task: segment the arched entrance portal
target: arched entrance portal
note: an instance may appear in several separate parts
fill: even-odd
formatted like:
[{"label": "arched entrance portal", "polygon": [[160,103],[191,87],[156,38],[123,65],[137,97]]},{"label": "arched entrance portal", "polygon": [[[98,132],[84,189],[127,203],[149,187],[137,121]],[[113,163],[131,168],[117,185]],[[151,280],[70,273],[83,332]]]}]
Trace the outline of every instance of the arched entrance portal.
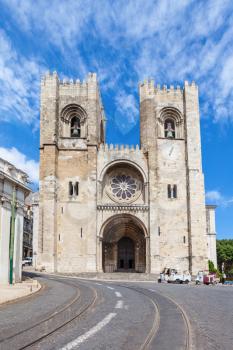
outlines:
[{"label": "arched entrance portal", "polygon": [[103,272],[146,272],[146,240],[143,228],[138,219],[130,215],[117,215],[109,220],[103,231],[102,246],[102,256]]}]

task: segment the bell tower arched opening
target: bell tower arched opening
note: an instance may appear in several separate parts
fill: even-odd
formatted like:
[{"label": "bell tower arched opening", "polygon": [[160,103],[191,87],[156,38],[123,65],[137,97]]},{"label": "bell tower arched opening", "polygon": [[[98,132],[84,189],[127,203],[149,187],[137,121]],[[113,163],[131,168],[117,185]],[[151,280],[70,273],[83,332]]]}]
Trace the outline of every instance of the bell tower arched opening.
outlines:
[{"label": "bell tower arched opening", "polygon": [[137,218],[126,214],[119,214],[108,220],[108,222],[103,229],[102,244],[102,266],[104,272],[146,272],[146,265],[147,247],[144,229]]}]

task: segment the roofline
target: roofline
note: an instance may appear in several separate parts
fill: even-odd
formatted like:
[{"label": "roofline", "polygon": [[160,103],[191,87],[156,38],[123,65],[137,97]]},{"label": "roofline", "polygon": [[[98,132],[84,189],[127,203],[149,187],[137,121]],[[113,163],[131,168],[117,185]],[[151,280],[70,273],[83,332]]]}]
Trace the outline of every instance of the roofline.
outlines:
[{"label": "roofline", "polygon": [[18,171],[25,175],[27,176],[25,177],[29,177],[27,173],[18,168],[13,164],[6,160],[0,157],[0,161],[1,160],[6,163],[8,164]]},{"label": "roofline", "polygon": [[12,182],[16,183],[19,186],[23,188],[25,188],[23,189],[29,192],[32,192],[32,190],[27,186],[25,184],[10,176],[4,172],[0,170],[0,174],[1,174],[6,178]]}]

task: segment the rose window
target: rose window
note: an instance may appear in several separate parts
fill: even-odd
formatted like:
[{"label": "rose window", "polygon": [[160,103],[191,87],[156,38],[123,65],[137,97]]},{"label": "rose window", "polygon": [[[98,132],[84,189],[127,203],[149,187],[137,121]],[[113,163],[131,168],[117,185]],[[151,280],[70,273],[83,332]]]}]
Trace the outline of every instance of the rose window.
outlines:
[{"label": "rose window", "polygon": [[115,175],[110,181],[111,193],[112,191],[113,196],[120,200],[130,200],[133,196],[134,198],[137,191],[137,186],[138,188],[135,178],[134,180],[131,176],[125,175]]}]

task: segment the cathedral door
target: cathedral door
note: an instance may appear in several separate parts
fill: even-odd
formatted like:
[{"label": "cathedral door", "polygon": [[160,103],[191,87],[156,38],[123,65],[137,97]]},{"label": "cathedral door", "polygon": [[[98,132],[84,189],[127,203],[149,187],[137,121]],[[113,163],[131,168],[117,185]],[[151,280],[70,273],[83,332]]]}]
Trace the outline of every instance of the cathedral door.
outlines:
[{"label": "cathedral door", "polygon": [[122,271],[123,270],[134,270],[135,268],[135,252],[134,241],[131,239],[127,237],[124,237],[118,241],[118,270]]}]

